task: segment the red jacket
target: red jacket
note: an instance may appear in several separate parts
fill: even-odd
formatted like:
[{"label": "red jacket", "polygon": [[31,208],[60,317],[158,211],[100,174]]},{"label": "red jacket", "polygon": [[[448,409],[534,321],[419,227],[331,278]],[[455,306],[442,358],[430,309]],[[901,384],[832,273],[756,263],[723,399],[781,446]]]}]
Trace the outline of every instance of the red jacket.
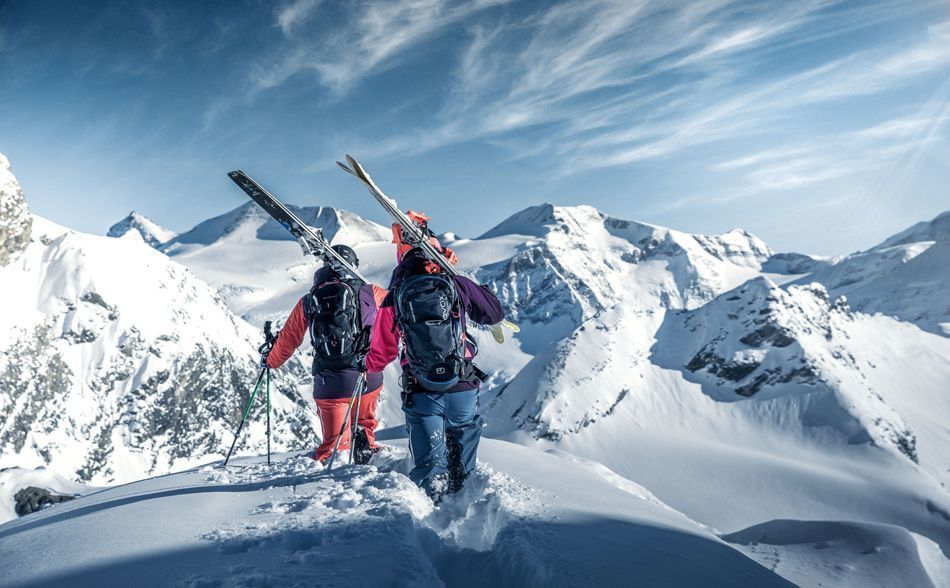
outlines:
[{"label": "red jacket", "polygon": [[[301,298],[296,304],[279,333],[276,343],[267,358],[267,365],[271,368],[276,369],[283,365],[303,342],[308,330],[308,325]],[[334,370],[326,369],[314,374],[314,397],[319,398],[345,398],[351,395],[358,376],[356,369],[342,370]],[[383,288],[374,284],[365,284],[361,290],[361,302],[365,305],[368,298],[377,310],[388,292]],[[367,372],[367,390],[374,390],[383,384],[381,370]],[[362,311],[365,323],[373,313]],[[369,296],[364,295],[363,289],[367,289]]]}]

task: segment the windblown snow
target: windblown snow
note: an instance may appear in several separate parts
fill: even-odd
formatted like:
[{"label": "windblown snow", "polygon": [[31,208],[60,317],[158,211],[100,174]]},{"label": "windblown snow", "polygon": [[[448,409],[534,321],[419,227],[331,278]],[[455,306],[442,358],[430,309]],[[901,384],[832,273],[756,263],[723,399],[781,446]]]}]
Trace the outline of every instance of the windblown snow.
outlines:
[{"label": "windblown snow", "polygon": [[[259,327],[265,320],[283,321],[320,265],[252,202],[168,238],[135,213],[118,225],[126,234],[116,239],[80,234],[33,216],[30,235],[0,273],[5,289],[0,325],[0,469],[0,501],[25,484],[85,496],[0,526],[0,552],[17,562],[8,582],[38,585],[52,581],[104,584],[131,577],[146,585],[158,570],[175,568],[167,582],[189,586],[307,584],[336,585],[355,570],[370,583],[405,585],[574,585],[608,581],[622,585],[719,585],[950,586],[950,364],[949,211],[866,250],[836,260],[775,251],[739,228],[720,235],[697,235],[606,215],[590,207],[533,206],[473,239],[441,234],[461,259],[460,268],[492,288],[523,331],[500,346],[478,330],[479,365],[490,372],[480,399],[487,425],[478,473],[463,493],[436,507],[407,480],[404,441],[395,440],[370,468],[345,467],[332,476],[300,454],[284,454],[269,468],[257,457],[243,457],[226,471],[204,465],[223,457],[254,383]],[[370,280],[387,286],[395,254],[387,227],[325,206],[291,208],[332,242],[353,245]],[[303,352],[272,380],[274,448],[307,451],[318,441]],[[95,536],[115,536],[83,553],[70,551],[46,569],[28,565],[25,545],[68,545]],[[390,368],[379,414],[392,439],[402,425],[395,368]],[[264,449],[263,408],[258,402],[237,454],[259,456]],[[181,473],[90,493],[89,489],[174,471]]]}]

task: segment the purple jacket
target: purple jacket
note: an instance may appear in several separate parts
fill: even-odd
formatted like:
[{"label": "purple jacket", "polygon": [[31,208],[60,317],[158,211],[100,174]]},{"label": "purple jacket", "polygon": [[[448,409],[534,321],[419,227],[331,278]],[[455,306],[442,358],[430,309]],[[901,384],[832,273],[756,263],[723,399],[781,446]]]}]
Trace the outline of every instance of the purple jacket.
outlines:
[{"label": "purple jacket", "polygon": [[[394,297],[392,292],[402,279],[425,272],[426,260],[419,255],[414,255],[414,251],[410,251],[394,271],[390,286],[390,292],[380,306],[372,332],[370,351],[366,359],[367,370],[380,371],[397,357],[400,334],[395,321]],[[459,295],[463,317],[463,324],[467,319],[479,324],[496,324],[504,318],[504,312],[496,296],[485,286],[481,286],[466,277],[456,276],[454,280]],[[458,382],[449,392],[464,391],[477,388],[479,384],[477,379]],[[474,358],[474,346],[466,345],[469,350]]]}]

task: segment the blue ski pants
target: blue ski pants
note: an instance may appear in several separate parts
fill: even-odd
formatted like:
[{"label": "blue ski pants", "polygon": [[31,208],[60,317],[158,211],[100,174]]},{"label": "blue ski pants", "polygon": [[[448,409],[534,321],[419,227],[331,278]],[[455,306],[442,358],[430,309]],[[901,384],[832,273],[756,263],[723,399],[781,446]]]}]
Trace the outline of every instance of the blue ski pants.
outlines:
[{"label": "blue ski pants", "polygon": [[[445,393],[412,393],[412,406],[403,406],[409,437],[410,450],[414,461],[414,466],[410,473],[410,478],[424,488],[428,480],[435,476],[448,473],[450,465],[459,469],[458,473],[464,477],[474,470],[483,421],[477,413],[478,403],[478,388],[468,391]],[[456,453],[454,457],[459,463],[449,464],[449,451]]]}]

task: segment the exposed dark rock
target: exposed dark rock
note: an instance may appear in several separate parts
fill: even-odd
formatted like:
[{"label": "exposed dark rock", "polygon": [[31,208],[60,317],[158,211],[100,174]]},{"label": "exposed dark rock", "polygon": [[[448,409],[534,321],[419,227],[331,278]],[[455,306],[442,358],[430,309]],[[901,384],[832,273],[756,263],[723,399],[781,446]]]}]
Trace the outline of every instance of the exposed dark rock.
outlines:
[{"label": "exposed dark rock", "polygon": [[76,495],[58,494],[46,489],[30,486],[18,491],[14,497],[15,507],[15,511],[18,516],[24,516],[50,507],[56,504],[68,501],[77,497]]},{"label": "exposed dark rock", "polygon": [[768,344],[774,347],[786,347],[796,342],[796,340],[780,327],[772,323],[767,323],[755,331],[744,336],[739,340],[744,344],[753,347],[759,347],[764,344]]},{"label": "exposed dark rock", "polygon": [[706,346],[697,353],[684,367],[691,372],[695,372],[715,364],[720,358]]},{"label": "exposed dark rock", "polygon": [[752,381],[748,383],[736,388],[735,391],[742,396],[751,397],[761,389],[761,387],[770,382],[774,377],[780,373],[780,369],[774,368],[762,372],[755,376]]},{"label": "exposed dark rock", "polygon": [[705,369],[710,373],[730,381],[738,382],[753,372],[760,366],[759,362],[753,361],[739,362],[728,360],[717,355],[712,349],[714,341],[699,351],[685,366],[687,370],[694,372]]},{"label": "exposed dark rock", "polygon": [[716,374],[723,378],[734,382],[738,382],[756,370],[762,364],[753,361],[743,363],[733,362],[723,363]]}]

